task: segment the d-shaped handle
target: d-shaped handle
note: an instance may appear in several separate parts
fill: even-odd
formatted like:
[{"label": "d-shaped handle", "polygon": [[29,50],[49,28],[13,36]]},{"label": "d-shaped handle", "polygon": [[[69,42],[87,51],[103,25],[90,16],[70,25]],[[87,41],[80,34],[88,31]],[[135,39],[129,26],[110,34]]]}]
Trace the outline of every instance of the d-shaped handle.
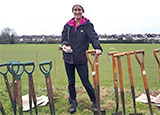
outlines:
[{"label": "d-shaped handle", "polygon": [[[5,70],[4,72],[0,71],[0,75],[1,74],[4,76],[6,76],[7,72],[8,74],[8,69]],[[2,63],[4,64],[0,64],[0,68],[6,67],[7,69],[7,67],[8,63]]]},{"label": "d-shaped handle", "polygon": [[[28,62],[24,63],[24,71],[28,74],[32,74],[35,69],[35,65],[34,62]],[[31,70],[28,70],[27,67],[31,67]]]},{"label": "d-shaped handle", "polygon": [[[40,69],[43,74],[47,77],[49,77],[50,72],[52,68],[52,61],[44,61],[40,63],[39,66]],[[49,68],[47,69],[43,66],[48,65],[49,65]]]},{"label": "d-shaped handle", "polygon": [[[21,80],[21,77],[24,71],[24,63],[14,63],[11,65],[13,73],[17,78],[17,80]],[[16,72],[15,67],[19,68],[19,70],[20,71]],[[22,68],[21,70],[20,68],[21,66]]]}]

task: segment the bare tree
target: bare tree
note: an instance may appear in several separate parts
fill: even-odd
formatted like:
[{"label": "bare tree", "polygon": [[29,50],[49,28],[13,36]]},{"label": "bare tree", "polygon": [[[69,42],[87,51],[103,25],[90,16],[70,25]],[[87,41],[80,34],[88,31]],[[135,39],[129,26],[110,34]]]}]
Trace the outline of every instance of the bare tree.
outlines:
[{"label": "bare tree", "polygon": [[3,43],[14,44],[15,42],[15,38],[17,34],[16,33],[14,29],[10,29],[8,26],[7,28],[5,28],[1,30],[0,41],[1,45]]}]

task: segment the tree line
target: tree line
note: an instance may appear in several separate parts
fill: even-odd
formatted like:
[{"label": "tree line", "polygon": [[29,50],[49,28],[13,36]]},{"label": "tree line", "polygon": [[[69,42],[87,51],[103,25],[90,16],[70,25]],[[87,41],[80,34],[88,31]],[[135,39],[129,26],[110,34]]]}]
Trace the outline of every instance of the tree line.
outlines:
[{"label": "tree line", "polygon": [[[0,44],[13,44],[20,43],[37,44],[56,43],[60,43],[61,41],[61,36],[51,35],[29,35],[31,36],[26,35],[18,36],[15,30],[8,27],[6,27],[0,31]],[[108,35],[104,34],[106,35],[99,35],[100,41],[102,43],[160,43],[160,34],[130,34],[112,35]]]}]

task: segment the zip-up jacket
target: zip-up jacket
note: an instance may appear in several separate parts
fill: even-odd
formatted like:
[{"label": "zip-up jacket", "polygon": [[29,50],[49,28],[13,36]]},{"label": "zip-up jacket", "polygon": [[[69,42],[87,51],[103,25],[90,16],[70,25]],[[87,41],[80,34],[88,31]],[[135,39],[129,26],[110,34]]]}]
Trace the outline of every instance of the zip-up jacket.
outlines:
[{"label": "zip-up jacket", "polygon": [[98,39],[99,38],[96,32],[95,32],[93,24],[86,18],[84,16],[81,21],[79,26],[75,27],[74,24],[75,22],[73,17],[68,23],[64,25],[64,28],[62,32],[62,39],[61,43],[62,45],[71,46],[71,47],[73,50],[73,52],[71,53],[67,53],[63,52],[63,58],[65,62],[72,64],[86,64],[87,62],[86,53],[86,49],[87,51],[89,47],[89,43],[91,43],[94,49],[98,49],[102,50],[102,48]]}]

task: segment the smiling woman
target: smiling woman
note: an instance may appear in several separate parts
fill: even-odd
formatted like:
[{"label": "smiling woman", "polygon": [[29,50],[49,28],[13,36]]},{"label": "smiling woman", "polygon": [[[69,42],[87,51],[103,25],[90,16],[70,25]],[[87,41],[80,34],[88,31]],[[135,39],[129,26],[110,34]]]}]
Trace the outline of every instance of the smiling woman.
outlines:
[{"label": "smiling woman", "polygon": [[79,27],[82,17],[83,12],[84,14],[84,10],[82,6],[78,5],[74,5],[72,9],[73,14],[74,14],[75,21],[75,25],[76,29],[78,25]]},{"label": "smiling woman", "polygon": [[88,68],[86,54],[86,49],[87,51],[89,47],[89,43],[92,43],[93,48],[96,49],[96,55],[101,55],[102,51],[102,48],[99,41],[98,40],[98,36],[94,29],[94,27],[92,23],[86,18],[83,16],[84,10],[83,6],[80,4],[76,3],[72,8],[72,12],[74,16],[70,21],[65,24],[62,34],[62,49],[66,49],[68,48],[72,49],[72,52],[68,52],[65,50],[63,50],[63,58],[68,79],[69,100],[69,102],[71,105],[71,106],[68,111],[68,112],[72,114],[76,112],[77,102],[76,96],[75,79],[75,69],[77,69],[77,71],[82,82],[82,83],[86,90],[93,104],[92,105],[92,110],[94,111],[98,111],[98,109],[95,94],[94,90],[89,80]]}]

